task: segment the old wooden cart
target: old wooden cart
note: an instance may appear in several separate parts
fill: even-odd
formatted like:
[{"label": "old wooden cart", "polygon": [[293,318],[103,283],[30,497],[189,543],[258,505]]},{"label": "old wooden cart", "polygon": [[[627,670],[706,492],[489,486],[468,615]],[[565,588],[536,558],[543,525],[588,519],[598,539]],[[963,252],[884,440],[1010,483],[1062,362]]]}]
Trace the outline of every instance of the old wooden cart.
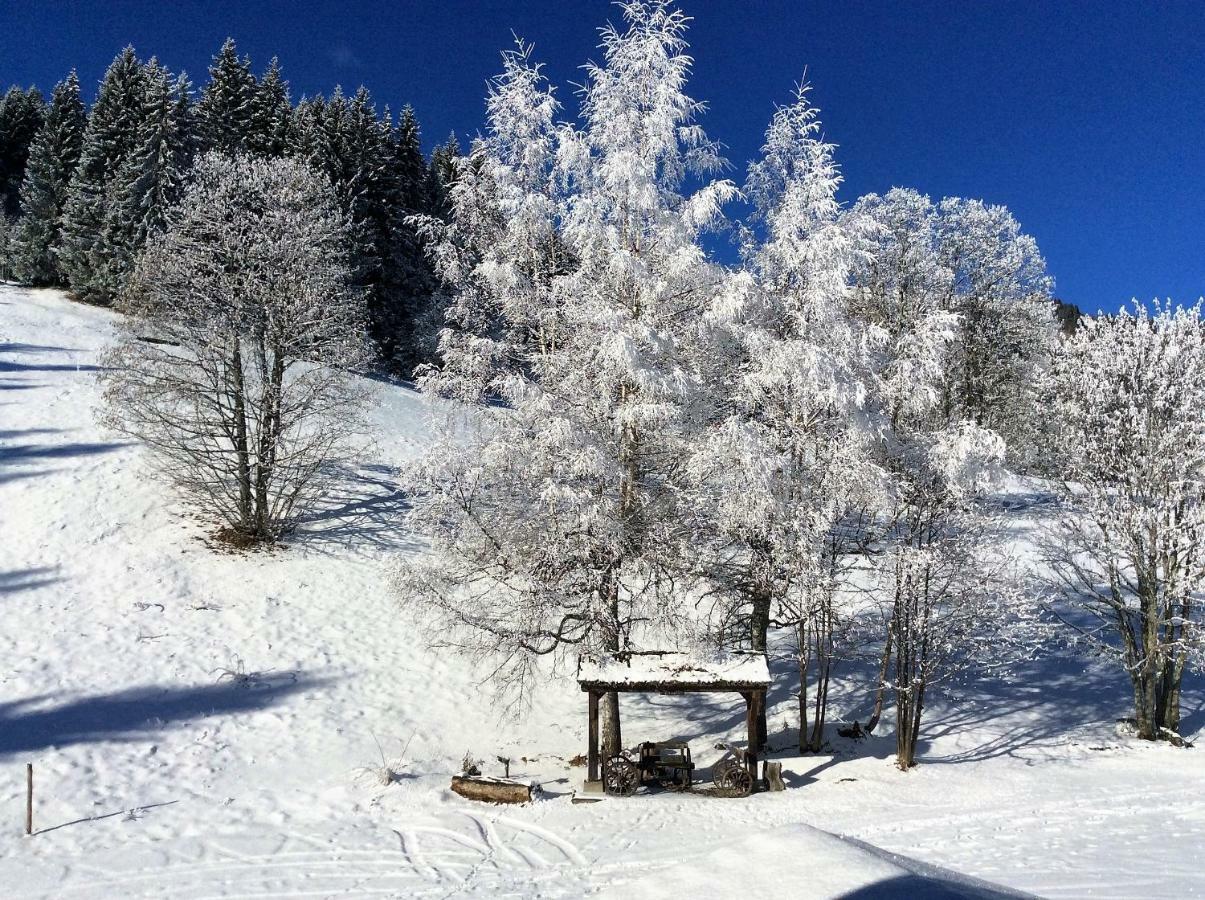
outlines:
[{"label": "old wooden cart", "polygon": [[668,790],[681,791],[690,789],[694,768],[688,744],[683,741],[655,742],[643,742],[632,752],[626,752],[609,757],[603,764],[603,785],[606,793],[623,796],[631,795],[642,785],[655,783]]}]

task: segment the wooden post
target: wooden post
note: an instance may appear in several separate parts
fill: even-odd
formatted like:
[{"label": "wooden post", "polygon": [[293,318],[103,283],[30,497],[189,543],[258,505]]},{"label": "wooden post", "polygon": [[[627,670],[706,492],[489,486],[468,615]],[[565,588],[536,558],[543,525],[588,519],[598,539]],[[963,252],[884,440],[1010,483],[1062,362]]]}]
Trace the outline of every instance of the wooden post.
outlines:
[{"label": "wooden post", "polygon": [[26,815],[25,832],[28,837],[33,834],[33,768],[32,763],[27,763],[27,800]]},{"label": "wooden post", "polygon": [[600,779],[599,766],[599,694],[591,689],[588,693],[588,782],[596,782]]},{"label": "wooden post", "polygon": [[746,766],[752,780],[754,789],[756,792],[758,780],[757,758],[757,741],[759,716],[764,700],[764,693],[759,692],[742,693],[747,706],[746,719],[748,738],[748,747],[746,755]]}]

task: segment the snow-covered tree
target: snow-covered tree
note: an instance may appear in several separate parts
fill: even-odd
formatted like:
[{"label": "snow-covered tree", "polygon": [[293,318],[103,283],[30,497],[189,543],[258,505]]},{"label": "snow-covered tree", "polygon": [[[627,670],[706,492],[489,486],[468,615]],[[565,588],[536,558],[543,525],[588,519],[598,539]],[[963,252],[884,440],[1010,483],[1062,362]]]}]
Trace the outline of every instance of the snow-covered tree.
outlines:
[{"label": "snow-covered tree", "polygon": [[148,444],[159,471],[207,514],[220,520],[229,539],[244,542],[272,541],[286,530],[324,488],[328,464],[344,459],[363,430],[364,388],[347,370],[368,360],[363,300],[348,287],[348,225],[329,182],[299,162],[210,154],[201,159],[179,205],[169,213],[167,231],[150,242],[123,296],[122,337],[107,356],[106,418],[113,427]]},{"label": "snow-covered tree", "polygon": [[14,269],[22,280],[35,285],[55,285],[64,283],[64,275],[56,256],[61,244],[61,220],[71,179],[80,158],[86,119],[77,76],[73,70],[54,90],[44,124],[33,141],[21,190],[22,221],[20,229],[14,240]]},{"label": "snow-covered tree", "polygon": [[213,59],[209,72],[209,80],[204,89],[197,110],[204,149],[230,153],[247,149],[253,142],[264,137],[254,126],[263,123],[264,101],[271,101],[271,97],[259,93],[250,60],[245,57],[240,60],[234,38],[228,38]]},{"label": "snow-covered tree", "polygon": [[1033,463],[1035,426],[1038,414],[1036,387],[1052,352],[1057,331],[1051,292],[1053,283],[1034,239],[1021,231],[1019,223],[1004,206],[951,197],[938,204],[937,248],[940,264],[952,274],[947,308],[958,315],[960,332],[953,376],[943,401],[950,415],[969,419],[1000,434],[1008,443],[1013,461],[1025,465]]},{"label": "snow-covered tree", "polygon": [[893,436],[888,463],[893,475],[889,530],[878,549],[877,594],[887,634],[884,650],[884,687],[894,695],[898,767],[905,770],[914,765],[923,714],[933,689],[965,672],[1001,665],[1022,652],[1031,638],[1032,606],[1011,575],[1011,560],[998,549],[1004,534],[987,495],[1000,476],[1006,446],[998,435],[969,421],[933,430],[900,429]]},{"label": "snow-covered tree", "polygon": [[[581,107],[582,129],[559,131],[554,176],[567,194],[556,203],[556,234],[567,263],[564,272],[539,262],[547,248],[547,114],[554,108],[537,76],[509,68],[495,89],[483,163],[497,187],[497,203],[518,253],[484,266],[442,273],[455,288],[476,291],[482,279],[501,301],[498,333],[517,356],[492,375],[506,407],[460,405],[473,427],[444,437],[415,473],[416,499],[410,522],[437,551],[403,569],[399,590],[408,604],[426,613],[440,641],[490,657],[505,682],[523,692],[530,687],[536,659],[577,649],[619,650],[641,644],[668,615],[669,581],[685,549],[672,477],[685,463],[687,424],[683,414],[695,389],[679,339],[706,306],[720,278],[696,240],[735,189],[728,182],[709,182],[693,194],[681,193],[688,173],[706,175],[721,163],[717,151],[694,120],[700,106],[683,93],[691,62],[684,49],[685,16],[661,2],[624,3],[625,28],[603,29],[604,63],[588,66]],[[613,753],[621,744],[615,695],[604,700],[604,748]],[[531,154],[515,161],[506,154],[526,146]],[[503,115],[513,89],[516,115]]]},{"label": "snow-covered tree", "polygon": [[[883,316],[915,314],[918,322],[928,315],[935,329],[921,341],[938,340],[947,332],[951,341],[941,383],[921,380],[939,393],[939,413],[948,421],[971,420],[1002,435],[1010,444],[1010,456],[1022,465],[1031,462],[1034,442],[1034,388],[1052,349],[1056,330],[1050,280],[1034,240],[1023,232],[1006,208],[952,197],[937,204],[914,190],[896,188],[882,196],[868,194],[850,211],[849,222],[863,238],[867,258],[856,271],[857,302],[871,319],[880,319],[889,336],[899,324]],[[895,376],[910,380],[911,358],[903,356]],[[894,313],[880,307],[894,305]]]},{"label": "snow-covered tree", "polygon": [[522,44],[503,55],[504,72],[492,82],[487,100],[489,134],[456,163],[457,175],[450,187],[451,215],[449,223],[429,215],[417,223],[431,241],[442,278],[456,287],[440,317],[443,321],[438,340],[440,364],[424,370],[425,389],[470,403],[504,393],[506,380],[524,369],[525,361],[555,347],[565,323],[554,292],[558,277],[567,271],[566,252],[558,232],[565,201],[553,173],[557,139],[555,120],[560,106],[537,65],[531,62],[531,46]]},{"label": "snow-covered tree", "polygon": [[112,253],[104,238],[105,224],[119,171],[125,170],[129,159],[138,148],[144,133],[146,92],[144,67],[138,60],[132,47],[126,47],[107,69],[89,115],[79,162],[69,187],[63,215],[62,245],[58,260],[73,291],[81,298],[93,302],[110,303],[120,286],[113,274]]},{"label": "snow-covered tree", "polygon": [[[841,177],[804,84],[792,104],[777,110],[767,132],[761,158],[751,165],[745,192],[753,202],[765,239],[748,247],[748,269],[731,278],[708,312],[715,331],[703,348],[704,376],[717,390],[714,428],[697,445],[690,464],[702,532],[714,531],[706,567],[710,581],[724,599],[720,606],[725,632],[739,622],[742,643],[765,652],[770,624],[789,625],[796,635],[800,668],[801,749],[818,749],[822,740],[828,678],[842,617],[837,598],[846,555],[857,546],[877,479],[867,446],[870,436],[863,407],[867,392],[862,335],[846,310],[855,245],[840,219],[836,196]],[[808,680],[816,714],[808,733]]]},{"label": "snow-covered tree", "polygon": [[11,219],[20,216],[20,191],[31,146],[43,123],[46,112],[46,105],[42,94],[35,86],[25,90],[13,85],[0,98],[0,215]]},{"label": "snow-covered tree", "polygon": [[196,137],[192,113],[191,84],[185,74],[174,78],[153,59],[144,66],[142,115],[137,144],[119,165],[108,186],[102,230],[98,238],[106,249],[105,275],[114,294],[119,293],[149,237],[161,231],[169,206],[177,200],[189,172],[196,147]]},{"label": "snow-covered tree", "polygon": [[422,154],[420,126],[412,108],[406,105],[388,141],[393,151],[390,167],[395,185],[391,219],[389,252],[383,259],[383,278],[395,296],[394,322],[390,327],[389,341],[382,344],[382,355],[387,355],[396,370],[406,376],[412,375],[419,364],[435,358],[434,347],[436,338],[427,333],[433,330],[427,326],[439,287],[439,283],[423,237],[414,217],[437,216],[437,193],[433,188],[427,161]]},{"label": "snow-covered tree", "polygon": [[1116,658],[1131,680],[1139,738],[1179,740],[1181,682],[1186,669],[1205,663],[1205,326],[1200,303],[1190,309],[1160,305],[1094,317],[1063,343],[1048,380],[1049,409],[1056,426],[1057,458],[1064,474],[1070,512],[1063,520],[1051,566],[1060,589],[1061,615],[1087,649]]},{"label": "snow-covered tree", "polygon": [[0,214],[0,280],[8,280],[15,277],[14,264],[14,244],[18,226],[18,222]]},{"label": "snow-covered tree", "polygon": [[288,83],[283,77],[279,61],[274,57],[271,61],[268,69],[256,84],[250,115],[250,130],[246,140],[246,146],[249,152],[271,157],[284,156],[288,149],[292,115],[292,105],[290,100]]},{"label": "snow-covered tree", "polygon": [[933,686],[972,665],[1008,655],[1023,639],[1030,611],[1004,574],[1006,562],[981,552],[994,520],[985,496],[1003,466],[1006,443],[997,433],[975,422],[972,409],[949,401],[961,382],[969,337],[957,303],[959,274],[943,261],[940,239],[941,213],[928,199],[912,191],[896,189],[883,196],[865,196],[851,209],[846,223],[863,253],[856,264],[851,309],[867,325],[874,354],[873,404],[883,427],[882,464],[889,475],[888,502],[883,512],[884,535],[874,555],[885,633],[878,699],[870,727],[877,723],[884,690],[893,692],[896,711],[897,765],[907,770],[913,763],[927,693]]}]

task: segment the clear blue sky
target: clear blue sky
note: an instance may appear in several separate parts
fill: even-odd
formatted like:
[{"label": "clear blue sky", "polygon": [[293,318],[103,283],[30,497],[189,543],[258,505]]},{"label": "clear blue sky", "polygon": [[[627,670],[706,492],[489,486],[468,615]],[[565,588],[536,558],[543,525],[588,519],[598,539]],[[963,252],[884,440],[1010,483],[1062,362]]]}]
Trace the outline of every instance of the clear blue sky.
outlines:
[{"label": "clear blue sky", "polygon": [[[692,94],[712,105],[703,125],[726,145],[739,176],[757,148],[774,102],[785,102],[805,67],[847,179],[844,199],[904,184],[938,196],[964,195],[1006,204],[1041,244],[1061,296],[1089,310],[1113,309],[1133,296],[1191,301],[1205,292],[1205,6],[1200,1],[1022,0],[682,0],[694,21],[690,36],[696,67]],[[297,96],[364,83],[381,104],[415,106],[429,147],[454,129],[463,138],[481,126],[483,89],[513,31],[532,41],[569,104],[578,64],[597,54],[597,27],[618,12],[604,0],[404,0],[372,2],[251,1],[223,2],[0,0],[0,85],[35,83],[47,90],[73,65],[89,91],[126,42],[201,81],[209,58],[228,34],[260,69],[277,54]]]}]

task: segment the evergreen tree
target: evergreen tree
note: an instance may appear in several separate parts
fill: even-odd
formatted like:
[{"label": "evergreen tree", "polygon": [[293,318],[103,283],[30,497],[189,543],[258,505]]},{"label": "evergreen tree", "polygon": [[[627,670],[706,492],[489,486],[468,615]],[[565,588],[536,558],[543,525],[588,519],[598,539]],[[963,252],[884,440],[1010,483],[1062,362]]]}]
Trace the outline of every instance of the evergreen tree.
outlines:
[{"label": "evergreen tree", "polygon": [[431,214],[446,220],[450,218],[452,211],[449,196],[449,191],[457,176],[458,170],[458,162],[463,156],[458,139],[453,131],[443,144],[439,146],[433,151],[427,174]]},{"label": "evergreen tree", "polygon": [[[397,321],[393,329],[394,346],[388,358],[401,374],[409,375],[417,364],[431,359],[433,347],[424,349],[419,336],[423,329],[419,323],[430,304],[439,282],[427,253],[426,243],[415,224],[414,216],[429,216],[436,213],[431,181],[426,161],[422,153],[420,127],[412,109],[408,104],[403,110],[392,136],[394,170],[397,188],[397,203],[392,230],[391,252],[386,261],[385,281],[394,293],[394,306]],[[388,350],[384,342],[381,349]]]},{"label": "evergreen tree", "polygon": [[407,144],[403,152],[387,119],[379,118],[367,89],[361,88],[350,99],[338,88],[328,100],[320,96],[299,103],[291,138],[292,151],[332,181],[352,224],[354,283],[366,292],[371,334],[385,363],[400,372],[413,366],[413,323],[418,296],[430,291],[434,282],[413,228],[405,217],[425,209],[412,209],[410,204],[424,204],[426,172],[419,147],[417,121],[403,113]]},{"label": "evergreen tree", "polygon": [[15,274],[24,281],[37,285],[63,284],[64,276],[56,255],[61,243],[61,219],[71,178],[79,161],[86,119],[77,74],[73,71],[55,87],[46,120],[33,142],[21,191],[22,219],[13,250]]},{"label": "evergreen tree", "polygon": [[231,153],[248,148],[254,134],[258,101],[257,84],[248,58],[239,59],[234,39],[228,37],[209,68],[210,79],[203,92],[198,108],[200,130],[205,148]]},{"label": "evergreen tree", "polygon": [[274,57],[271,61],[269,67],[256,86],[251,109],[251,127],[246,142],[246,148],[255,153],[269,157],[282,157],[288,151],[292,112],[288,83],[283,78],[278,60]]},{"label": "evergreen tree", "polygon": [[132,47],[127,47],[112,63],[105,74],[89,117],[79,163],[68,190],[68,197],[63,216],[62,248],[58,259],[68,283],[78,296],[91,302],[108,303],[113,298],[115,286],[110,274],[111,251],[105,240],[105,222],[114,180],[145,137],[146,74]]},{"label": "evergreen tree", "polygon": [[173,80],[165,69],[152,59],[145,68],[143,114],[138,145],[120,166],[112,182],[106,210],[103,238],[109,252],[108,276],[114,295],[124,283],[148,237],[162,230],[167,209],[178,198],[192,160],[195,144],[192,119],[191,82],[184,74]]},{"label": "evergreen tree", "polygon": [[42,126],[46,111],[46,106],[40,91],[33,86],[27,91],[12,85],[0,100],[0,214],[12,219],[20,215],[20,191],[31,146],[35,136]]},{"label": "evergreen tree", "polygon": [[12,260],[14,240],[14,235],[17,229],[17,221],[9,219],[0,213],[0,281],[8,280],[14,276]]},{"label": "evergreen tree", "polygon": [[408,104],[403,108],[393,135],[395,149],[396,165],[401,192],[401,203],[406,210],[413,213],[425,213],[431,210],[432,201],[427,163],[421,150],[421,129],[412,107]]}]

